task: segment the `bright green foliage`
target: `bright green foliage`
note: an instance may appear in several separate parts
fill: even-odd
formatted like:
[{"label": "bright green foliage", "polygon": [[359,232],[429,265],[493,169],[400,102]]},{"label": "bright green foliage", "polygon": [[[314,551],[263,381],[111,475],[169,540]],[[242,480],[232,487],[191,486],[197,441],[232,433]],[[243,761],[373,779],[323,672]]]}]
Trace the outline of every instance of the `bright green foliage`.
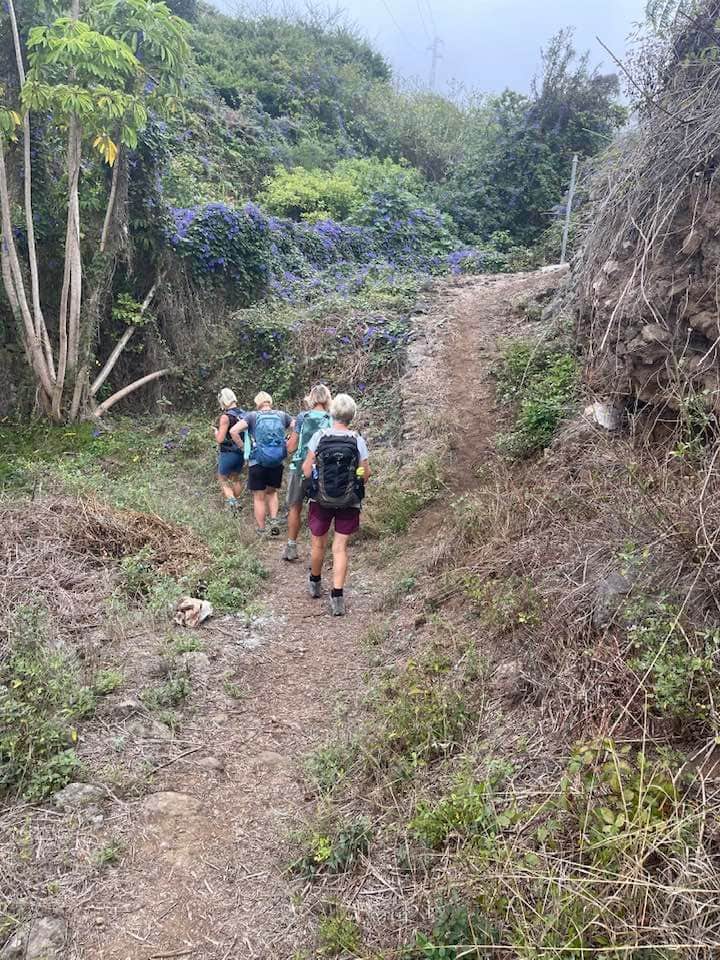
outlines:
[{"label": "bright green foliage", "polygon": [[570,413],[577,395],[579,375],[578,362],[572,355],[556,347],[525,341],[514,341],[505,351],[501,368],[497,373],[498,395],[502,402],[514,404],[515,409],[513,431],[498,438],[498,447],[511,458],[522,458],[546,447],[551,441],[559,424]]},{"label": "bright green foliage", "polygon": [[93,138],[93,146],[111,166],[115,162],[119,142],[132,149],[138,145],[138,134],[147,124],[149,109],[161,115],[175,109],[183,67],[189,55],[184,22],[172,15],[164,3],[151,0],[94,0],[81,21],[62,16],[48,26],[36,26],[30,30],[27,44],[30,69],[22,93],[24,107],[29,110],[49,112],[58,123],[75,116],[85,135]]},{"label": "bright green foliage", "polygon": [[[418,172],[388,159],[383,161],[371,157],[339,161],[330,172],[319,169],[307,170],[299,167],[292,170],[282,167],[266,183],[265,192],[258,198],[271,213],[298,221],[303,220],[310,222],[326,219],[355,222],[363,205],[370,202],[376,193],[405,198],[404,213],[421,205],[418,195],[426,189]],[[357,221],[363,223],[369,218],[367,214]]]},{"label": "bright green foliage", "polygon": [[356,922],[344,912],[337,912],[321,920],[318,927],[318,948],[320,957],[335,957],[351,955],[359,956],[362,945],[361,934]]},{"label": "bright green foliage", "polygon": [[381,487],[374,491],[372,500],[368,505],[368,520],[367,533],[381,537],[405,532],[413,519],[427,506],[436,499],[443,488],[442,468],[439,458],[433,454],[427,454],[413,463],[412,473],[405,476],[386,476]]},{"label": "bright green foliage", "polygon": [[717,717],[715,707],[715,692],[720,682],[720,631],[716,629],[697,630],[684,625],[678,609],[663,599],[632,603],[625,613],[633,654],[630,664],[639,676],[647,677],[646,684],[651,704],[660,715],[685,726],[691,724],[717,732]]},{"label": "bright green foliage", "polygon": [[99,672],[95,677],[93,681],[93,689],[96,694],[102,696],[107,695],[115,691],[123,684],[124,676],[121,670],[113,669],[107,669]]},{"label": "bright green foliage", "polygon": [[476,847],[492,846],[499,832],[513,824],[517,813],[511,809],[498,811],[493,793],[502,784],[505,771],[500,767],[489,774],[487,779],[481,782],[460,778],[451,792],[435,804],[425,802],[421,803],[409,825],[411,832],[424,843],[433,848],[439,848],[452,836],[471,840]]},{"label": "bright green foliage", "polygon": [[395,766],[400,777],[433,759],[450,754],[456,749],[469,717],[468,704],[460,689],[456,688],[446,674],[449,664],[442,658],[432,657],[421,663],[410,661],[402,672],[390,676],[384,681],[376,707],[377,725],[368,735],[366,750],[369,761],[379,767]]},{"label": "bright green foliage", "polygon": [[303,845],[303,851],[300,857],[290,865],[293,872],[312,879],[320,873],[329,874],[337,874],[348,870],[359,857],[367,853],[372,835],[371,822],[366,816],[337,822],[331,829],[318,830],[310,834]]},{"label": "bright green foliage", "polygon": [[684,821],[680,789],[672,771],[661,761],[652,761],[642,753],[633,753],[630,745],[619,746],[610,740],[580,745],[576,748],[569,764],[565,783],[567,809],[577,817],[581,850],[591,861],[609,871],[618,871],[628,861],[642,860],[649,848],[662,849],[667,857],[681,852],[693,823]]},{"label": "bright green foliage", "polygon": [[43,612],[38,608],[25,607],[18,610],[10,627],[9,652],[0,662],[0,793],[18,793],[31,801],[41,800],[64,786],[78,774],[80,763],[73,746],[78,742],[78,723],[94,711],[95,702],[93,691],[81,683],[77,662],[67,653],[49,648],[47,638],[47,626]]}]

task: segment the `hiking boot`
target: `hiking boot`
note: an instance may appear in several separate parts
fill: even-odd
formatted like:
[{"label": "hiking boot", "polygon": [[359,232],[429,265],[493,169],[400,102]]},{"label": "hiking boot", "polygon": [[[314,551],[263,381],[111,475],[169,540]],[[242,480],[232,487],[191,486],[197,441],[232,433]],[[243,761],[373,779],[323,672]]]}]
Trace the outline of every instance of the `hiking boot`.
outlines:
[{"label": "hiking boot", "polygon": [[225,503],[225,509],[231,512],[235,512],[240,506],[239,502],[236,498],[232,497],[233,498],[226,498]]},{"label": "hiking boot", "polygon": [[279,536],[280,532],[280,526],[277,518],[269,518],[269,533],[271,537],[275,537]]},{"label": "hiking boot", "polygon": [[255,529],[256,535],[260,538],[262,538],[266,536],[266,528],[264,528],[256,527]]},{"label": "hiking boot", "polygon": [[321,594],[321,582],[308,579],[308,587],[309,595],[313,598],[320,598]]},{"label": "hiking boot", "polygon": [[289,561],[293,561],[297,560],[299,556],[298,554],[297,543],[287,543],[283,551],[282,555],[282,559]]},{"label": "hiking boot", "polygon": [[346,614],[345,605],[345,598],[342,596],[331,596],[331,614],[334,616],[342,616]]}]

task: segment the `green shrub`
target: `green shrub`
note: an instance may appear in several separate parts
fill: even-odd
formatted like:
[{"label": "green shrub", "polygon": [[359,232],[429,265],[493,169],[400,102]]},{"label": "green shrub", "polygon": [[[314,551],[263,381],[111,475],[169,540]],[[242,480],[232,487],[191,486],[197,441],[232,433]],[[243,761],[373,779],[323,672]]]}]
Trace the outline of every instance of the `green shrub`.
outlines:
[{"label": "green shrub", "polygon": [[438,849],[452,835],[470,838],[476,843],[491,844],[499,832],[511,825],[516,818],[516,812],[512,809],[497,811],[494,793],[504,780],[505,772],[504,768],[495,768],[482,783],[460,778],[451,792],[435,804],[421,803],[409,825],[410,831],[425,844]]},{"label": "green shrub", "polygon": [[357,748],[356,744],[349,742],[326,744],[316,749],[305,759],[304,768],[307,777],[320,794],[329,794],[344,781],[348,771],[356,759],[357,753]]},{"label": "green shrub", "polygon": [[46,616],[40,608],[26,607],[19,610],[10,626],[9,650],[7,656],[0,660],[0,793],[17,793],[32,801],[38,801],[63,787],[77,775],[80,765],[74,746],[78,739],[78,722],[93,712],[95,705],[94,691],[80,682],[78,664],[68,652],[48,648]]},{"label": "green shrub", "polygon": [[124,678],[123,671],[115,669],[108,669],[99,672],[95,677],[93,683],[93,689],[96,694],[102,696],[107,695],[115,691],[122,685]]},{"label": "green shrub", "polygon": [[369,534],[382,537],[406,532],[413,518],[434,500],[444,487],[440,461],[436,455],[428,454],[413,464],[412,472],[403,477],[393,476],[382,478],[373,484],[372,497],[368,499],[368,519],[367,526]]},{"label": "green shrub", "polygon": [[[498,943],[497,934],[487,919],[479,912],[454,899],[438,908],[432,931],[429,936],[419,933],[408,955],[413,960],[461,960],[485,960],[489,953],[481,946]],[[472,948],[476,945],[480,945],[477,950]]]},{"label": "green shrub", "polygon": [[320,957],[335,957],[349,954],[358,955],[362,945],[361,933],[356,922],[344,912],[337,912],[320,920],[318,928],[318,948]]},{"label": "green shrub", "polygon": [[579,372],[577,360],[570,354],[559,349],[524,341],[515,341],[505,351],[500,369],[496,373],[499,400],[514,406],[513,429],[498,438],[498,448],[513,460],[525,457],[549,445],[559,424],[571,411],[577,395]]},{"label": "green shrub", "polygon": [[355,818],[338,822],[330,829],[314,831],[304,841],[300,857],[291,864],[292,871],[305,877],[312,878],[320,873],[329,874],[338,874],[344,872],[361,856],[367,853],[372,835],[371,821],[366,817],[360,816]]},{"label": "green shrub", "polygon": [[681,621],[678,609],[665,600],[651,601],[646,600],[632,603],[625,612],[633,655],[629,665],[641,676],[648,675],[648,696],[652,707],[659,714],[675,722],[710,728],[715,734],[718,730],[716,714],[715,693],[720,682],[720,629],[695,630]]},{"label": "green shrub", "polygon": [[192,688],[188,673],[170,675],[162,684],[143,692],[141,698],[148,708],[158,710],[162,708],[170,708],[178,706],[190,695]]},{"label": "green shrub", "polygon": [[324,219],[345,220],[361,205],[363,197],[359,186],[345,175],[319,170],[306,170],[302,168],[288,169],[281,167],[266,181],[264,193],[259,198],[261,202],[271,213],[297,221],[304,220],[311,222]]},{"label": "green shrub", "polygon": [[421,663],[410,661],[402,672],[384,680],[375,708],[377,723],[369,734],[366,746],[369,759],[380,766],[385,766],[400,760],[398,772],[452,752],[457,746],[468,719],[468,708],[461,691],[455,689],[446,673],[448,665],[439,659]]},{"label": "green shrub", "polygon": [[477,609],[480,616],[488,625],[500,630],[512,630],[524,626],[536,626],[542,622],[543,602],[530,579],[513,575],[503,580],[487,580],[468,573],[462,580],[464,593]]}]

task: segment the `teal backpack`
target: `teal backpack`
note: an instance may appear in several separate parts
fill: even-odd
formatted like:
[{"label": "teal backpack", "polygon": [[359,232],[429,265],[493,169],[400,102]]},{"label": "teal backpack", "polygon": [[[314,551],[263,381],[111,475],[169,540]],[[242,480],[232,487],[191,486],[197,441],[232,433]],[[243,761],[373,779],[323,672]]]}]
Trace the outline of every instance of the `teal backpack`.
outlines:
[{"label": "teal backpack", "polygon": [[307,455],[309,443],[315,433],[321,430],[330,428],[332,425],[332,420],[329,413],[325,411],[319,411],[313,410],[305,414],[303,418],[297,449],[292,460],[291,469],[296,470],[304,461]]},{"label": "teal backpack", "polygon": [[255,421],[253,457],[259,465],[270,468],[280,466],[287,455],[287,447],[285,437],[285,426],[281,415],[276,411],[271,410],[258,412]]}]

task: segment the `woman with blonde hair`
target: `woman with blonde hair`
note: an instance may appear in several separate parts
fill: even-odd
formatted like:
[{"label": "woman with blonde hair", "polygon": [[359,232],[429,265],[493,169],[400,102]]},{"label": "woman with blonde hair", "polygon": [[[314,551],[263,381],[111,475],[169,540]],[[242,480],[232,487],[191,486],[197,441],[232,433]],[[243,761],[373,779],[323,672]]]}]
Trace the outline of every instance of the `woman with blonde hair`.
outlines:
[{"label": "woman with blonde hair", "polygon": [[218,481],[225,500],[225,506],[229,509],[234,510],[240,508],[240,498],[242,494],[242,484],[240,478],[244,463],[244,435],[240,434],[239,442],[235,442],[230,434],[231,429],[244,417],[243,411],[238,408],[236,395],[230,388],[223,388],[218,394],[217,399],[222,411],[217,424],[213,426],[214,437],[218,445],[217,470]]},{"label": "woman with blonde hair", "polygon": [[261,390],[254,398],[256,410],[245,414],[231,429],[231,437],[239,444],[243,431],[247,430],[250,438],[250,448],[248,476],[248,489],[253,493],[253,505],[257,534],[265,536],[267,518],[270,536],[278,536],[280,532],[278,515],[279,507],[278,491],[282,484],[283,466],[287,453],[286,434],[294,422],[287,412],[274,409],[271,395]]},{"label": "woman with blonde hair", "polygon": [[334,616],[345,615],[344,589],[348,568],[348,539],[359,528],[361,507],[366,482],[370,476],[368,448],[362,436],[349,428],[356,414],[356,403],[348,394],[338,394],[331,403],[332,428],[317,431],[308,443],[308,451],[302,467],[303,475],[310,480],[308,522],[312,537],[311,567],[308,585],[310,596],[318,599],[321,595],[321,576],[330,528],[334,523],[331,610]]},{"label": "woman with blonde hair", "polygon": [[329,388],[323,384],[318,384],[311,389],[305,400],[306,411],[299,413],[288,441],[288,452],[291,456],[286,501],[288,516],[288,540],[281,557],[288,561],[298,560],[297,540],[300,530],[303,504],[307,494],[307,482],[302,472],[302,465],[306,457],[309,443],[315,433],[332,425],[329,408],[332,397]]}]

